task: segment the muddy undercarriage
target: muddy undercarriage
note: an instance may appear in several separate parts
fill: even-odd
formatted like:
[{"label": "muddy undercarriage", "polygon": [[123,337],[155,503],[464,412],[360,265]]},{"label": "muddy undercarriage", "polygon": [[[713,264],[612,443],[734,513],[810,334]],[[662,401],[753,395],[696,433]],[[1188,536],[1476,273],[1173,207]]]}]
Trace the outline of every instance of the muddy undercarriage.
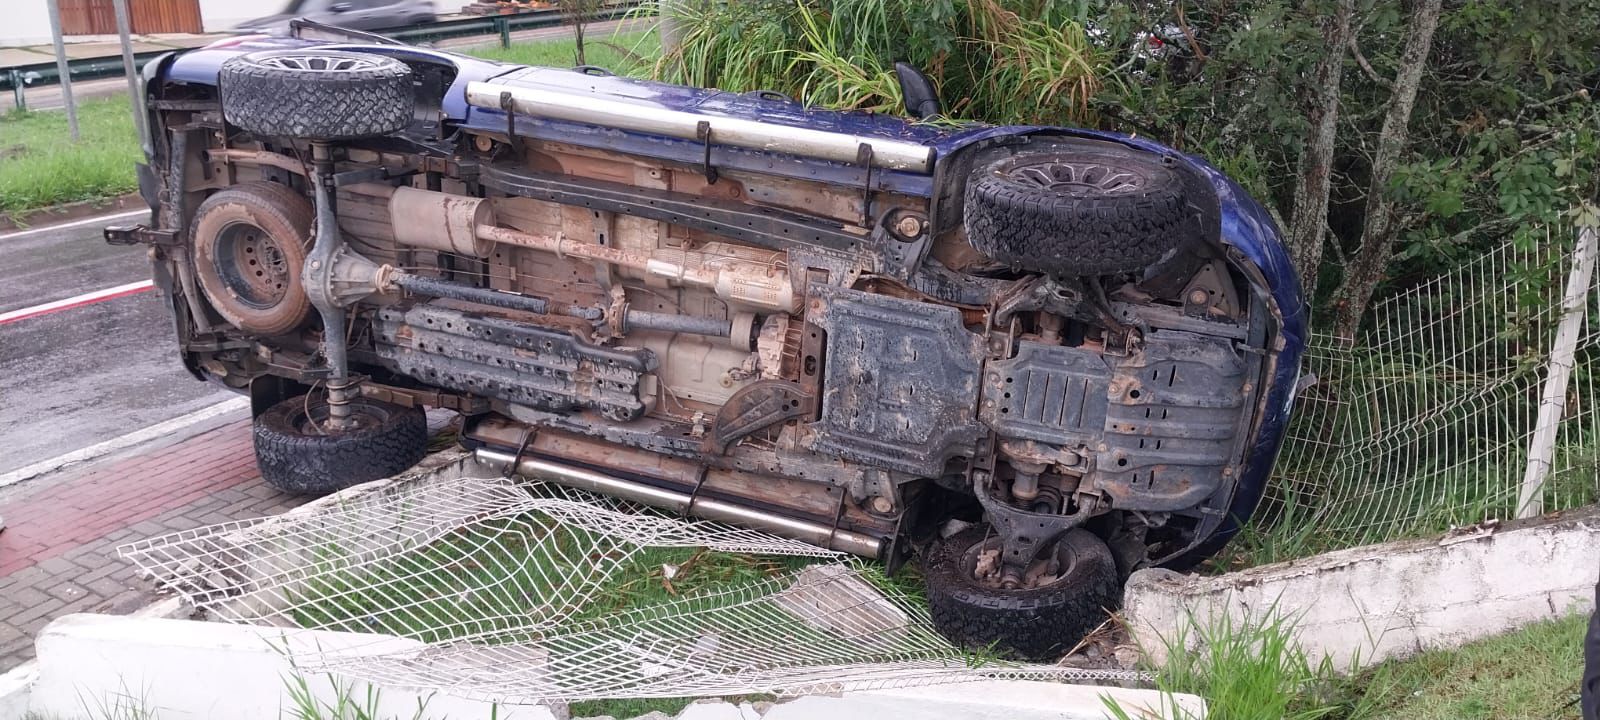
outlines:
[{"label": "muddy undercarriage", "polygon": [[[225,113],[214,88],[170,85],[151,93],[157,138],[144,189],[159,211],[155,228],[111,232],[114,241],[152,244],[157,276],[172,298],[186,361],[197,374],[252,393],[261,411],[281,406],[280,435],[360,435],[399,422],[408,408],[447,407],[465,415],[462,442],[509,472],[612,494],[675,511],[764,529],[898,565],[926,543],[982,530],[962,556],[968,582],[1000,592],[1044,592],[1086,572],[1123,576],[1135,567],[1177,560],[1217,529],[1244,464],[1273,361],[1274,312],[1251,266],[1217,240],[1215,198],[1179,169],[1168,182],[1186,193],[1173,223],[1192,236],[1129,268],[1074,274],[1047,269],[1067,253],[1049,250],[1035,266],[1015,249],[1048,240],[1049,228],[980,240],[961,206],[1037,189],[1104,185],[1128,162],[1153,184],[1165,166],[1108,142],[1047,134],[1007,135],[941,160],[930,196],[887,188],[872,176],[897,169],[863,142],[855,184],[712,162],[713,130],[703,127],[705,156],[699,164],[528,136],[514,125],[450,129],[423,95],[406,130],[341,141],[248,131]],[[988,197],[973,187],[987,171],[1009,184]],[[1041,212],[1038,204],[997,202],[985,212]],[[1064,214],[1062,222],[1113,222],[1112,215]],[[514,121],[518,102],[508,90],[497,101]]]}]

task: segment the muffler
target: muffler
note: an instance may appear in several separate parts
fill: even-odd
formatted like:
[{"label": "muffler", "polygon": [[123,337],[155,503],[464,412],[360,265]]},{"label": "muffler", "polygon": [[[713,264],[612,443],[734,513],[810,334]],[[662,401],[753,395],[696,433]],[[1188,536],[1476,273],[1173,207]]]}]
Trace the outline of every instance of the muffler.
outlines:
[{"label": "muffler", "polygon": [[514,473],[525,477],[632,501],[684,515],[755,529],[834,550],[876,559],[881,557],[884,541],[878,538],[809,521],[783,516],[720,500],[661,488],[585,469],[527,456],[518,459],[510,453],[488,448],[478,448],[474,457],[480,462],[502,470],[515,463]]}]

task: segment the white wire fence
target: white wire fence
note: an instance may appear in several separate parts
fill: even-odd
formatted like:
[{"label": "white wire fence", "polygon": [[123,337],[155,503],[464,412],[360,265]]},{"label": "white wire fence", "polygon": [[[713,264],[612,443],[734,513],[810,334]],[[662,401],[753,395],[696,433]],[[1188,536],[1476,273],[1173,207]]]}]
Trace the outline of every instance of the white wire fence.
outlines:
[{"label": "white wire fence", "polygon": [[[1376,305],[1362,336],[1349,347],[1326,335],[1313,335],[1303,368],[1310,383],[1303,388],[1261,517],[1270,529],[1253,534],[1266,559],[1440,532],[1450,528],[1517,517],[1531,452],[1540,452],[1535,438],[1542,396],[1550,389],[1551,362],[1571,361],[1571,379],[1553,392],[1562,405],[1548,439],[1549,468],[1530,486],[1536,509],[1559,510],[1595,502],[1600,488],[1600,398],[1595,393],[1600,364],[1600,280],[1582,271],[1593,266],[1593,238],[1582,258],[1576,232],[1568,229],[1536,247],[1501,246],[1455,271],[1421,283]],[[1583,313],[1569,348],[1557,347],[1558,327],[1573,308]],[[1575,273],[1580,286],[1566,296]]]},{"label": "white wire fence", "polygon": [[925,603],[877,568],[804,543],[714,523],[671,518],[632,503],[544,484],[449,476],[417,478],[275,518],[201,528],[126,545],[121,550],[158,582],[221,621],[268,626],[373,633],[417,640],[421,645],[398,649],[388,639],[291,657],[304,672],[330,672],[378,684],[434,690],[510,704],[594,699],[839,692],[997,677],[1109,682],[1141,681],[1139,672],[1012,663],[962,652],[934,631]]}]

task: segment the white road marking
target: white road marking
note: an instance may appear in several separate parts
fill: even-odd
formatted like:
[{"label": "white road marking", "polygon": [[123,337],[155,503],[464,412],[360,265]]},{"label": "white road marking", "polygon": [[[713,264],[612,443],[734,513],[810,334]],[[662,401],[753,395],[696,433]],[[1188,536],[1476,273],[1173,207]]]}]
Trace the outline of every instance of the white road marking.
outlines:
[{"label": "white road marking", "polygon": [[31,228],[0,235],[0,242],[52,231],[88,225],[121,219],[126,219],[149,214],[149,209],[139,209],[114,214],[94,217],[53,225]]},{"label": "white road marking", "polygon": [[10,311],[0,314],[0,325],[18,321],[37,316],[112,299],[153,289],[153,281],[145,280],[90,292],[56,301]]},{"label": "white road marking", "polygon": [[174,433],[188,427],[217,417],[249,408],[250,398],[241,396],[232,398],[179,417],[164,421],[131,433],[43,461],[0,475],[0,487],[4,487],[31,479],[40,475],[72,465],[99,458],[114,452]]}]

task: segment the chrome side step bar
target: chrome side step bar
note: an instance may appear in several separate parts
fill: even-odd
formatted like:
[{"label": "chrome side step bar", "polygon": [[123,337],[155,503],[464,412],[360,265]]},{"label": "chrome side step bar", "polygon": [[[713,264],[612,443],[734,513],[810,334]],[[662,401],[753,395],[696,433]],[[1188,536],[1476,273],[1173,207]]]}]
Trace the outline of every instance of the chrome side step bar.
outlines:
[{"label": "chrome side step bar", "polygon": [[525,456],[518,461],[511,453],[480,447],[473,454],[479,462],[502,470],[516,462],[515,474],[565,486],[620,498],[694,517],[760,530],[842,552],[879,559],[885,543],[882,539],[817,523],[774,514],[712,498],[694,497],[689,494],[660,488],[588,470]]},{"label": "chrome side step bar", "polygon": [[[933,148],[921,144],[839,133],[709,114],[700,114],[614,100],[595,95],[576,94],[537,88],[507,86],[491,82],[476,81],[467,84],[466,100],[472,106],[501,112],[507,104],[516,112],[530,116],[582,123],[689,140],[782,153],[852,164],[867,158],[873,167],[927,174],[933,172]],[[863,153],[863,146],[870,147],[870,153]]]}]

